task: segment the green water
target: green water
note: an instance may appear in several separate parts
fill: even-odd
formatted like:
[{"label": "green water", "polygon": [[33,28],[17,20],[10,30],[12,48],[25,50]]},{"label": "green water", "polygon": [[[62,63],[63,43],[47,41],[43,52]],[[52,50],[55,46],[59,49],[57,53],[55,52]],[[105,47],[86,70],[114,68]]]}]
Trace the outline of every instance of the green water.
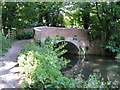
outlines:
[{"label": "green water", "polygon": [[116,85],[120,85],[120,62],[118,62],[114,59],[109,56],[105,56],[91,55],[86,56],[86,58],[82,61],[83,56],[80,56],[67,54],[65,55],[64,56],[64,57],[71,60],[71,61],[67,66],[67,67],[62,69],[61,71],[64,73],[62,74],[66,73],[72,76],[73,76],[73,79],[77,74],[81,74],[80,73],[84,75],[84,79],[88,79],[89,75],[95,73],[100,73],[105,80],[108,80],[109,77],[109,79],[114,81],[113,83]]}]

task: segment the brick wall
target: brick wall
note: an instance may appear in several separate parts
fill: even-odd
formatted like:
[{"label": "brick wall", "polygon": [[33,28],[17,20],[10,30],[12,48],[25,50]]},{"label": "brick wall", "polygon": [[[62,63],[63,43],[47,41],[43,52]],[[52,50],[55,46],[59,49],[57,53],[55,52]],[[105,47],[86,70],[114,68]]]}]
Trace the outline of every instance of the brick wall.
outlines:
[{"label": "brick wall", "polygon": [[79,39],[83,40],[87,40],[86,37],[86,31],[85,30],[71,29],[42,29],[41,39],[45,40],[48,36],[53,37],[59,35],[59,36],[70,37]]},{"label": "brick wall", "polygon": [[66,28],[52,27],[38,27],[36,31],[35,32],[35,39],[45,40],[46,39],[49,37],[61,36],[74,38],[78,39],[79,42],[80,40],[79,45],[85,48],[87,46],[89,46],[89,54],[99,54],[103,53],[102,49],[100,48],[101,40],[97,40],[93,42],[90,44],[87,38],[87,35],[88,31],[83,29],[71,29],[73,28],[70,29]]}]

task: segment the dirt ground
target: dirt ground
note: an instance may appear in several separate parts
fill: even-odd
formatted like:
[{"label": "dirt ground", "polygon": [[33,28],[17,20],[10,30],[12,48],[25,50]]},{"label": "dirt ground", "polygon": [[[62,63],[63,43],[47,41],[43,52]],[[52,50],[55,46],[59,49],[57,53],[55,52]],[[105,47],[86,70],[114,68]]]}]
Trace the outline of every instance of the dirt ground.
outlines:
[{"label": "dirt ground", "polygon": [[18,81],[19,81],[21,77],[19,75],[18,70],[19,72],[18,61],[17,63],[18,56],[21,50],[22,46],[23,45],[27,43],[34,41],[32,39],[30,40],[22,40],[16,41],[12,43],[12,47],[9,49],[7,53],[5,53],[5,56],[1,57],[0,58],[0,89],[5,88],[15,88],[19,87]]}]

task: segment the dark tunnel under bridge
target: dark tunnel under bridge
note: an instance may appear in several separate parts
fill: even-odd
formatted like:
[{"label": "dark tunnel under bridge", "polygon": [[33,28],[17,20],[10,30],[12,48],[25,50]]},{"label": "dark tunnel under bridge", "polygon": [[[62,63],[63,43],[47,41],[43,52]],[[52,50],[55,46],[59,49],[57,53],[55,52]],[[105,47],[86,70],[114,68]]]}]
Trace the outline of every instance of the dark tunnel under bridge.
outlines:
[{"label": "dark tunnel under bridge", "polygon": [[61,45],[65,44],[66,42],[66,44],[63,49],[66,49],[68,54],[80,55],[80,51],[78,47],[73,43],[68,41],[61,41],[57,42],[57,47],[59,47]]}]

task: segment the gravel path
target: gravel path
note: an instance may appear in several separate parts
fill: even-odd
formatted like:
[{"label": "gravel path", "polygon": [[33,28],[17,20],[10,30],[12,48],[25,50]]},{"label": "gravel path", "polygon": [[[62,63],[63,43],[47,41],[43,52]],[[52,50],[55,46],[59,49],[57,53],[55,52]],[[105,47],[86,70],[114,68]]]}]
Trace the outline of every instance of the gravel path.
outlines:
[{"label": "gravel path", "polygon": [[34,41],[32,40],[18,40],[20,41],[16,41],[12,43],[12,46],[5,55],[4,57],[0,57],[0,89],[3,88],[14,88],[18,87],[18,82],[20,78],[19,73],[18,74],[19,69],[17,59],[19,54],[21,50],[21,46],[25,44]]}]

